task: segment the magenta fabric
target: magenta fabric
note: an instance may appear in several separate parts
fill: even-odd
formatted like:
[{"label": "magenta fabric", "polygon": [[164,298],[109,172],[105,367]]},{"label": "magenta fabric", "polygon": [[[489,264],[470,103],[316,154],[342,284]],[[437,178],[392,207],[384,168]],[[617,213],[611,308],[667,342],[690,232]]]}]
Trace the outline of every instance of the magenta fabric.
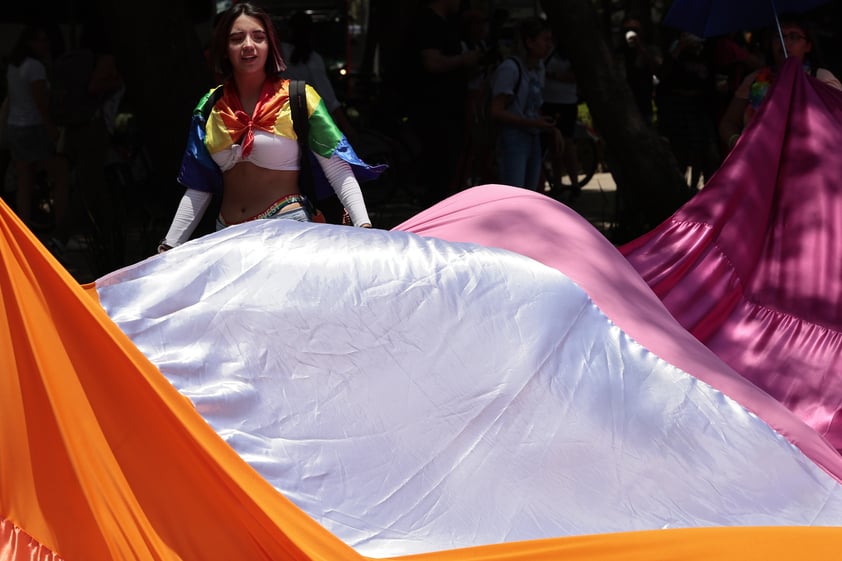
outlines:
[{"label": "magenta fabric", "polygon": [[679,324],[631,265],[613,245],[587,221],[566,206],[540,194],[519,188],[497,185],[489,185],[469,189],[451,197],[399,225],[395,229],[457,242],[467,242],[514,251],[558,269],[585,290],[594,302],[617,326],[661,358],[718,389],[757,415],[796,445],[810,458],[838,480],[842,481],[842,457],[819,435],[779,402],[734,371]]},{"label": "magenta fabric", "polygon": [[786,64],[763,105],[723,165],[699,194],[656,229],[619,248],[676,319],[689,331],[741,375],[776,398],[838,448],[842,449],[842,242],[842,93],[805,74],[794,59]]}]

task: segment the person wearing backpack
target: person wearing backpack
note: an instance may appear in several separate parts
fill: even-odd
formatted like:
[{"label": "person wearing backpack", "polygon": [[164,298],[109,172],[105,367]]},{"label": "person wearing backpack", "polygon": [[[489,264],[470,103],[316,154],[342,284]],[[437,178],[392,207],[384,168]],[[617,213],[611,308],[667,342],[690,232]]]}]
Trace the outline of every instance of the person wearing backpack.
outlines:
[{"label": "person wearing backpack", "polygon": [[[290,219],[308,222],[315,218],[314,203],[320,194],[319,185],[328,183],[347,211],[354,226],[372,227],[357,178],[372,179],[382,172],[382,166],[369,166],[360,160],[331,117],[316,90],[306,84],[303,92],[293,93],[291,86],[303,84],[279,77],[285,67],[272,21],[264,10],[248,2],[241,2],[231,7],[218,21],[212,39],[212,57],[216,72],[225,82],[206,94],[195,109],[178,180],[186,188],[166,236],[158,246],[159,253],[180,245],[190,238],[210,204],[213,194],[221,195],[221,203],[216,225],[218,230],[231,225],[259,219]],[[303,122],[295,116],[301,113],[306,117]],[[320,173],[325,182],[315,180]],[[311,167],[311,159],[319,163]]]},{"label": "person wearing backpack", "polygon": [[493,77],[490,110],[491,117],[497,124],[496,160],[498,169],[498,181],[504,184],[538,190],[542,155],[541,133],[560,134],[553,118],[542,114],[543,92],[545,77],[544,59],[549,55],[554,46],[551,31],[545,19],[535,17],[526,19],[518,27],[523,54],[506,58],[497,68]]}]

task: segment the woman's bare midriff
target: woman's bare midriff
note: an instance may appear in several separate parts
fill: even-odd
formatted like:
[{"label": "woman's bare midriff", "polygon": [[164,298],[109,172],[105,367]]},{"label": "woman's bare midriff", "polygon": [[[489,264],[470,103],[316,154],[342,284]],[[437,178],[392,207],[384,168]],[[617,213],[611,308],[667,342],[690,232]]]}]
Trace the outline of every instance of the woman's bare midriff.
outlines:
[{"label": "woman's bare midriff", "polygon": [[[239,223],[262,212],[274,202],[283,197],[299,193],[297,170],[272,170],[259,167],[249,162],[240,162],[223,174],[224,192],[220,212],[225,222],[229,224]],[[295,203],[286,208],[295,209]]]}]

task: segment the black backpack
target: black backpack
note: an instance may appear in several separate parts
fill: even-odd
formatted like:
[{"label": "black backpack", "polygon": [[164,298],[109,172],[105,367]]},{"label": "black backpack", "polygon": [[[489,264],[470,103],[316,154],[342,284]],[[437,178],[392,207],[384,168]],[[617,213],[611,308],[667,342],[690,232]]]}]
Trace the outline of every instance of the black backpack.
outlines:
[{"label": "black backpack", "polygon": [[301,80],[289,80],[289,97],[293,129],[296,134],[299,147],[299,186],[302,193],[315,205],[316,201],[312,165],[308,140],[309,136],[309,116],[307,108],[305,82]]},{"label": "black backpack", "polygon": [[314,216],[314,221],[350,225],[350,217],[339,201],[338,197],[334,194],[319,199],[315,189],[314,172],[314,158],[309,147],[309,114],[307,108],[305,81],[301,80],[290,80],[289,87],[290,108],[293,125],[299,147],[299,191],[306,196],[312,206],[311,211]]}]

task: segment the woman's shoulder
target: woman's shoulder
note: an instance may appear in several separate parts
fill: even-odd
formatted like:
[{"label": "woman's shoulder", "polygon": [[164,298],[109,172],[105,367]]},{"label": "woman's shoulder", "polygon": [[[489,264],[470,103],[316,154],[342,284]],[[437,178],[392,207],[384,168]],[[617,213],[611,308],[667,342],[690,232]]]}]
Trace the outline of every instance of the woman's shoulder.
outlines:
[{"label": "woman's shoulder", "polygon": [[516,56],[512,55],[502,60],[496,67],[496,74],[499,76],[512,76],[519,73],[522,64]]},{"label": "woman's shoulder", "polygon": [[209,89],[206,93],[202,95],[194,109],[193,114],[196,115],[200,115],[206,118],[218,101],[222,98],[224,91],[224,84],[220,84]]},{"label": "woman's shoulder", "polygon": [[816,78],[820,81],[838,90],[842,90],[842,84],[839,80],[830,70],[819,67],[816,72]]}]

